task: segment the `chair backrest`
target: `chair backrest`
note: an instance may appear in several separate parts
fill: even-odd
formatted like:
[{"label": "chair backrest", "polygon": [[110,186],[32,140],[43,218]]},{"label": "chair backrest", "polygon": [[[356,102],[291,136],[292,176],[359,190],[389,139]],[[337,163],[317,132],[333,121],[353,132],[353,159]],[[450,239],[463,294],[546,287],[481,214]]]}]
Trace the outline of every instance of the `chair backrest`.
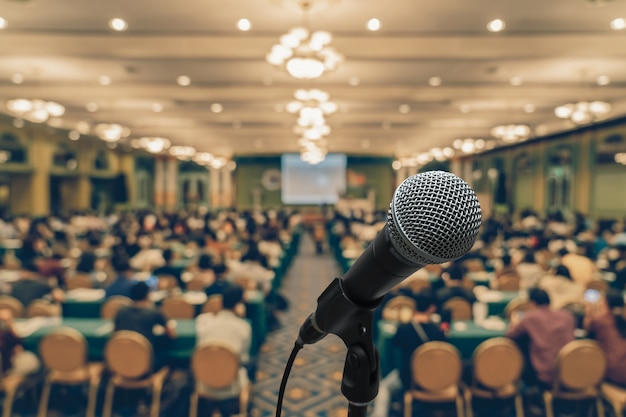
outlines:
[{"label": "chair backrest", "polygon": [[151,344],[144,336],[136,332],[130,331],[116,331],[106,345],[104,355],[109,370],[114,374],[127,379],[137,379],[150,374],[152,370],[152,359],[153,353]]},{"label": "chair backrest", "polygon": [[597,290],[601,292],[605,292],[609,290],[609,285],[606,281],[598,279],[599,280],[593,280],[589,281],[586,285],[586,289],[590,289]]},{"label": "chair backrest", "polygon": [[186,283],[186,287],[187,291],[204,291],[207,286],[208,286],[203,279],[199,278],[193,278],[192,280]]},{"label": "chair backrest", "polygon": [[203,306],[202,313],[216,313],[223,310],[223,298],[221,294],[215,294],[210,296],[209,296]]},{"label": "chair backrest", "polygon": [[413,279],[406,283],[406,287],[407,287],[415,294],[425,289],[427,289],[431,288],[431,284],[429,280],[418,278],[414,279]]},{"label": "chair backrest", "polygon": [[554,385],[554,391],[582,391],[593,387],[597,387],[602,381],[604,377],[607,365],[606,357],[597,342],[590,340],[575,340],[563,347],[559,353],[557,358],[556,373]]},{"label": "chair backrest", "polygon": [[504,274],[497,278],[497,284],[498,290],[503,291],[518,291],[520,287],[520,276],[516,274],[510,273],[512,274]]},{"label": "chair backrest", "polygon": [[240,366],[238,354],[228,347],[220,344],[208,344],[198,347],[195,351],[192,357],[191,367],[195,380],[200,382],[204,385],[211,388],[217,389],[229,387],[237,379]]},{"label": "chair backrest", "polygon": [[132,301],[130,298],[122,296],[112,296],[106,300],[103,304],[101,308],[101,318],[106,319],[114,319],[118,311],[121,307],[128,306],[132,305]]},{"label": "chair backrest", "polygon": [[38,299],[40,300],[35,300],[28,306],[27,311],[27,315],[29,318],[36,317],[59,317],[61,314],[61,310],[59,305],[48,302],[50,301]]},{"label": "chair backrest", "polygon": [[191,304],[182,296],[171,296],[162,301],[161,310],[166,317],[170,319],[193,319],[195,316],[195,306]]},{"label": "chair backrest", "polygon": [[451,320],[471,320],[473,315],[472,311],[472,307],[469,301],[461,297],[453,297],[444,303],[443,308],[445,310],[449,310],[451,314]]},{"label": "chair backrest", "polygon": [[416,349],[412,356],[411,364],[412,380],[412,384],[415,388],[427,391],[435,392],[444,390],[458,384],[460,380],[462,371],[462,365],[460,355],[457,349],[448,342],[432,341],[424,344]]},{"label": "chair backrest", "polygon": [[532,310],[536,308],[535,305],[526,298],[515,298],[506,305],[504,313],[506,318],[510,319],[512,315],[518,312],[524,312]]},{"label": "chair backrest", "polygon": [[15,318],[23,317],[25,310],[24,305],[17,299],[11,296],[6,295],[2,295],[0,298],[0,309],[6,309],[10,310]]},{"label": "chair backrest", "polygon": [[473,368],[474,382],[483,387],[493,390],[497,390],[516,383],[520,380],[521,374],[523,367],[523,356],[519,348],[512,340],[502,337],[497,337],[482,342],[475,350],[473,356]]},{"label": "chair backrest", "polygon": [[89,288],[87,289],[93,288],[93,282],[87,274],[78,273],[73,276],[68,278],[66,281],[66,287],[67,291],[80,288]]},{"label": "chair backrest", "polygon": [[469,259],[462,262],[463,267],[465,267],[468,272],[481,272],[485,271],[485,266],[483,261],[479,259]]},{"label": "chair backrest", "polygon": [[158,290],[172,290],[180,287],[177,279],[174,276],[170,275],[159,275],[157,276],[158,280]]},{"label": "chair backrest", "polygon": [[86,365],[87,355],[87,343],[83,335],[75,329],[66,327],[62,327],[45,336],[40,343],[39,350],[43,363],[47,369],[63,372],[70,372],[82,368]]},{"label": "chair backrest", "polygon": [[394,297],[387,302],[383,308],[382,317],[387,320],[406,322],[410,321],[416,310],[416,304],[414,299],[407,296],[400,295]]}]

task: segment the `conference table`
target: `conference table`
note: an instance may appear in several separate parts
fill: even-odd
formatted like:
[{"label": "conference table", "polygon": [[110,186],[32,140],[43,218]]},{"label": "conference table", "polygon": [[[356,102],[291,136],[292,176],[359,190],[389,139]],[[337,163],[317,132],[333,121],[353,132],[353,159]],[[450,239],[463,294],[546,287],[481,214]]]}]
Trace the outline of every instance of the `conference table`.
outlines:
[{"label": "conference table", "polygon": [[[99,319],[102,306],[105,300],[104,294],[104,290],[81,289],[66,292],[66,297],[62,305],[62,319]],[[258,291],[246,291],[244,295],[246,308],[246,319],[248,319],[252,328],[252,338],[251,355],[256,356],[267,335],[267,314],[264,296],[262,292]],[[182,294],[184,298],[196,308],[196,315],[201,313],[203,304],[206,300],[206,295],[201,292],[187,292]],[[165,291],[156,291],[151,294],[151,299],[158,308],[163,301],[169,294]],[[188,320],[193,323],[194,320]]]}]

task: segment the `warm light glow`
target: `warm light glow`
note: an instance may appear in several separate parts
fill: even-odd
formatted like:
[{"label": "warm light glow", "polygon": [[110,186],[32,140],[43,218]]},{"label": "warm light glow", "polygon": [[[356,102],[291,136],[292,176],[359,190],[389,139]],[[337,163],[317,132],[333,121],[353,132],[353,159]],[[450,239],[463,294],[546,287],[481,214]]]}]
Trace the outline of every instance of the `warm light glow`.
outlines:
[{"label": "warm light glow", "polygon": [[523,81],[522,77],[519,76],[515,76],[510,79],[510,84],[513,86],[518,86],[522,85]]},{"label": "warm light glow", "polygon": [[0,29],[4,29],[6,28],[8,24],[7,20],[1,17],[0,18]]},{"label": "warm light glow", "polygon": [[505,142],[509,142],[509,143],[527,139],[530,135],[531,131],[529,127],[525,125],[503,125],[494,127],[491,131],[491,135]]},{"label": "warm light glow", "polygon": [[158,154],[162,152],[170,147],[171,143],[168,139],[160,137],[143,137],[139,139],[139,143],[141,147],[150,153]]},{"label": "warm light glow", "polygon": [[158,113],[162,112],[163,110],[163,105],[160,103],[156,102],[152,104],[151,108],[153,112]]},{"label": "warm light glow", "polygon": [[223,110],[223,106],[219,103],[213,103],[210,107],[211,111],[214,113],[221,113]]},{"label": "warm light glow", "polygon": [[569,103],[555,108],[555,115],[560,118],[569,120],[576,124],[586,124],[594,121],[611,111],[611,105],[608,103],[600,101],[587,102],[586,101],[575,103]]},{"label": "warm light glow", "polygon": [[81,135],[79,131],[75,130],[71,130],[68,134],[69,139],[75,141],[79,140]]},{"label": "warm light glow", "polygon": [[399,112],[402,114],[408,114],[410,111],[410,106],[407,104],[403,104],[399,106]]},{"label": "warm light glow", "polygon": [[534,104],[530,103],[529,103],[525,105],[524,105],[523,109],[525,113],[533,113],[536,111],[536,107]]},{"label": "warm light glow", "polygon": [[357,77],[352,77],[348,80],[348,84],[351,86],[358,86],[360,83],[360,79]]},{"label": "warm light glow", "polygon": [[376,31],[380,30],[381,26],[381,24],[380,20],[376,18],[372,18],[367,22],[367,26],[368,30],[372,31]]},{"label": "warm light glow", "polygon": [[130,129],[127,128],[118,124],[112,124],[100,123],[95,128],[95,132],[97,136],[101,139],[106,142],[115,142],[119,141],[123,137],[128,137],[130,134]]},{"label": "warm light glow", "polygon": [[123,31],[127,30],[128,26],[128,24],[124,19],[120,18],[114,18],[109,21],[109,24],[110,28],[116,31]]},{"label": "warm light glow", "polygon": [[250,30],[252,26],[250,20],[246,19],[247,18],[243,18],[239,20],[237,24],[238,29],[242,31],[248,31]]},{"label": "warm light glow", "polygon": [[491,21],[487,24],[487,29],[491,32],[498,32],[503,31],[506,26],[505,22],[500,19],[496,19]]},{"label": "warm light glow", "polygon": [[19,73],[16,73],[11,76],[11,81],[15,84],[22,84],[24,81],[24,77],[23,75]]},{"label": "warm light glow", "polygon": [[439,77],[431,77],[428,82],[430,86],[437,87],[441,85],[442,83],[442,79]]},{"label": "warm light glow", "polygon": [[103,86],[107,86],[111,84],[111,79],[110,77],[106,75],[101,75],[98,80],[99,84]]},{"label": "warm light glow", "polygon": [[598,76],[596,81],[599,86],[605,86],[610,84],[611,80],[609,76],[607,75],[601,75],[599,76]]},{"label": "warm light glow", "polygon": [[181,160],[189,160],[195,156],[196,152],[196,148],[189,146],[172,146],[169,150],[170,155],[174,156]]},{"label": "warm light glow", "polygon": [[189,86],[191,83],[191,78],[185,75],[182,75],[178,77],[177,80],[178,85],[183,86]]},{"label": "warm light glow", "polygon": [[7,101],[7,107],[10,112],[22,118],[35,123],[44,123],[50,118],[57,118],[62,116],[65,112],[65,107],[55,102],[48,102],[40,100],[16,99]]},{"label": "warm light glow", "polygon": [[98,111],[99,107],[97,103],[93,102],[90,102],[86,104],[86,110],[90,112],[94,112]]},{"label": "warm light glow", "polygon": [[610,24],[611,29],[616,30],[621,30],[626,29],[626,19],[622,18],[615,18],[617,19],[612,20]]}]

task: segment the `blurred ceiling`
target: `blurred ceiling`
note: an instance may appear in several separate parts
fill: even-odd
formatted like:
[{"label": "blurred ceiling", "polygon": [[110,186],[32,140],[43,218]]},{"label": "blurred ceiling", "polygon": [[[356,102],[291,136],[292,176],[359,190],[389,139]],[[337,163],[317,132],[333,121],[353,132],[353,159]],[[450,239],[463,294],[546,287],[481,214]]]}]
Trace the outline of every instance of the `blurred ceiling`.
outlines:
[{"label": "blurred ceiling", "polygon": [[[525,123],[538,135],[570,129],[575,125],[555,117],[554,108],[569,101],[605,100],[613,106],[606,119],[626,115],[626,30],[611,30],[612,20],[626,17],[625,0],[522,0],[425,1],[421,0],[317,0],[305,14],[297,0],[0,0],[0,17],[6,20],[6,27],[0,31],[0,111],[4,112],[7,99],[22,98],[53,100],[67,107],[60,127],[70,130],[80,121],[117,123],[130,127],[133,137],[159,136],[223,156],[298,152],[297,137],[292,130],[297,117],[284,110],[297,88],[318,88],[327,91],[340,110],[327,119],[332,131],[327,140],[330,152],[390,155],[401,157],[452,144],[456,138],[488,138],[495,125]],[[308,29],[330,31],[334,37],[332,46],[346,58],[337,70],[310,82],[296,80],[264,59],[283,33],[306,22]],[[117,33],[109,28],[109,19],[121,17],[129,24],[127,31]],[[500,33],[489,32],[485,26],[496,17],[505,21],[507,27]],[[381,20],[381,30],[369,31],[366,24],[371,17]],[[250,20],[251,30],[241,32],[236,25],[242,17]],[[191,78],[190,86],[179,86],[176,79],[183,74]],[[439,86],[428,85],[433,76],[442,79]],[[97,112],[87,111],[87,103],[97,103]],[[211,111],[213,103],[221,103],[221,113]],[[101,76],[110,77],[110,85],[100,85]],[[610,81],[608,85],[598,85],[599,76]],[[24,80],[16,85],[15,74],[21,74]]]}]

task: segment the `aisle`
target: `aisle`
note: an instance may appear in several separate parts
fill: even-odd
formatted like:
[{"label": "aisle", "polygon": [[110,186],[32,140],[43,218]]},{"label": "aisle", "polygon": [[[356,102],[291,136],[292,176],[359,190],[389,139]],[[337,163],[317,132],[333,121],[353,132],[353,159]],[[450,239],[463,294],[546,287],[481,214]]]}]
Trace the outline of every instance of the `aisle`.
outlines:
[{"label": "aisle", "polygon": [[[275,414],[277,393],[285,364],[292,348],[300,326],[305,319],[315,308],[318,295],[340,272],[339,266],[330,253],[316,256],[313,242],[308,235],[303,235],[300,245],[300,250],[288,272],[281,292],[290,300],[290,309],[280,317],[282,327],[269,335],[260,355],[257,379],[252,396],[252,416],[268,417]],[[282,415],[286,417],[298,416],[303,417],[336,417],[346,415],[347,401],[340,391],[340,385],[345,357],[345,346],[339,338],[332,334],[316,344],[307,346],[298,355],[287,386]]]}]

